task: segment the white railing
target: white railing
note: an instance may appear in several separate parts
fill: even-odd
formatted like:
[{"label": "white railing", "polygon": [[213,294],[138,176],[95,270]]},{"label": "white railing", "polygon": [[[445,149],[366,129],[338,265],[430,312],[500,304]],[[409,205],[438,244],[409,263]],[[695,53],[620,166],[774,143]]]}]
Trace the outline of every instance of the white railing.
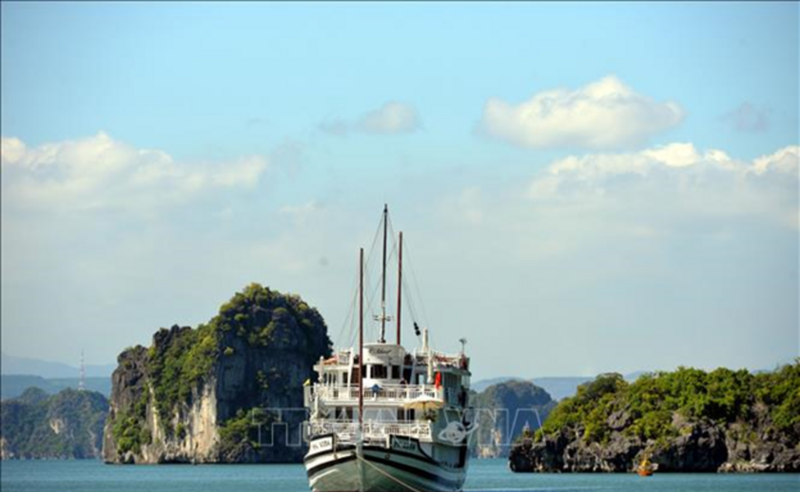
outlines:
[{"label": "white railing", "polygon": [[[434,368],[439,366],[450,367],[465,369],[469,368],[469,360],[464,354],[448,354],[441,352],[431,351],[431,356],[434,360]],[[422,358],[422,363],[427,364],[427,356],[423,355]]]},{"label": "white railing", "polygon": [[[381,403],[396,403],[400,404],[417,398],[424,397],[443,400],[444,396],[442,388],[437,388],[432,385],[383,385],[378,389],[364,388],[364,401],[368,403],[377,401]],[[358,386],[354,385],[346,386],[330,386],[317,383],[306,387],[306,401],[310,402],[316,395],[323,403],[354,402],[358,400]]]},{"label": "white railing", "polygon": [[[407,423],[385,422],[364,422],[363,427],[363,441],[386,441],[390,435],[413,437],[423,440],[430,440],[432,435],[431,424],[427,422],[411,422]],[[350,443],[356,442],[358,423],[332,421],[328,420],[318,420],[306,423],[306,437],[310,438],[317,435],[335,434],[337,442]]]},{"label": "white railing", "polygon": [[[432,360],[433,365],[435,369],[442,367],[448,367],[464,369],[468,369],[469,365],[469,358],[462,354],[449,354],[431,350],[429,354],[422,352],[412,354],[407,352],[406,357],[412,357],[413,364],[424,371],[427,368],[429,356]],[[351,353],[347,350],[342,350],[322,362],[322,367],[333,366],[347,366],[351,364]],[[408,366],[407,361],[404,361],[404,366]]]}]

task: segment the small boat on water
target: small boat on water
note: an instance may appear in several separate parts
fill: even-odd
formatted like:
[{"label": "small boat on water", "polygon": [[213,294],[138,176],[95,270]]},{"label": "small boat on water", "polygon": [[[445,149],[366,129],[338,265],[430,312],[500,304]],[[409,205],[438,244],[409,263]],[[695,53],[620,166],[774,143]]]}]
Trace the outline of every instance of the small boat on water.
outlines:
[{"label": "small boat on water", "polygon": [[398,286],[394,320],[396,324],[396,342],[386,341],[386,324],[393,319],[387,314],[386,285],[388,210],[385,206],[382,217],[383,247],[380,312],[372,318],[380,329],[378,340],[366,343],[364,339],[364,249],[360,250],[359,263],[358,316],[358,347],[337,349],[331,358],[320,360],[314,367],[318,381],[305,387],[305,404],[311,414],[303,430],[310,447],[304,461],[311,489],[317,492],[457,492],[462,489],[466,477],[468,460],[468,437],[473,429],[469,404],[470,359],[465,354],[465,339],[461,339],[461,353],[446,354],[431,349],[427,327],[422,331],[413,319],[415,335],[422,338],[419,348],[409,351],[401,344],[402,260],[402,231],[397,244],[398,260]]},{"label": "small boat on water", "polygon": [[652,476],[654,472],[653,465],[646,456],[639,464],[637,468],[637,473],[639,476],[646,477]]}]

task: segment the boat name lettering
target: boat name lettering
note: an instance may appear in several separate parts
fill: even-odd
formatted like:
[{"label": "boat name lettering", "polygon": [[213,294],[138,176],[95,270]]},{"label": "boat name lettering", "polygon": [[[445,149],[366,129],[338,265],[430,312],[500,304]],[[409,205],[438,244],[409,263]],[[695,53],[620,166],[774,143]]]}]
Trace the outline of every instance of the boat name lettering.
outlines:
[{"label": "boat name lettering", "polygon": [[327,437],[321,439],[315,440],[310,443],[310,452],[314,453],[317,452],[321,452],[333,449],[333,437]]},{"label": "boat name lettering", "polygon": [[370,347],[368,350],[371,355],[388,355],[392,353],[392,349],[386,348],[374,348]]},{"label": "boat name lettering", "polygon": [[394,438],[392,444],[392,448],[395,449],[405,451],[416,452],[418,451],[417,442],[405,439]]}]

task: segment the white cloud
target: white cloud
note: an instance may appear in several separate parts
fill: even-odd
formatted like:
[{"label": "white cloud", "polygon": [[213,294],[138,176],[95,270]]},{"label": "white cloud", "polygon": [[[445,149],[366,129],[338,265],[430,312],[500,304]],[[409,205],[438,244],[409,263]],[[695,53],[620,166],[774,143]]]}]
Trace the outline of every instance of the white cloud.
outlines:
[{"label": "white cloud", "polygon": [[257,156],[251,156],[229,164],[215,171],[211,174],[212,182],[216,185],[224,187],[246,187],[253,188],[258,182],[259,178],[267,166],[267,162],[263,157]]},{"label": "white cloud", "polygon": [[[761,159],[747,160],[733,158],[721,150],[702,150],[689,143],[678,143],[627,153],[601,153],[573,156],[552,162],[529,180],[518,184],[475,177],[481,188],[469,183],[442,189],[435,212],[441,223],[430,229],[428,240],[434,243],[463,245],[465,251],[452,261],[472,265],[491,265],[490,272],[516,272],[519,265],[536,265],[529,275],[519,275],[522,287],[531,276],[550,274],[556,283],[572,276],[580,285],[607,274],[617,278],[630,274],[647,278],[653,275],[673,280],[695,276],[703,282],[703,268],[736,250],[755,255],[775,254],[771,259],[744,257],[750,266],[758,262],[785,265],[786,272],[791,272],[793,255],[778,257],[796,249],[800,217],[797,174],[779,171],[776,163],[796,157],[797,147],[782,149]],[[752,171],[763,166],[769,160],[763,175]],[[472,225],[480,223],[479,234]],[[737,260],[735,270],[744,260]]]},{"label": "white cloud", "polygon": [[186,201],[205,189],[250,188],[256,185],[261,175],[267,167],[267,160],[260,156],[250,156],[229,163],[195,164],[176,162],[166,151],[136,148],[101,132],[92,137],[45,144],[31,148],[17,138],[2,137],[2,164],[4,172],[3,189],[5,198],[15,205],[39,208],[75,208],[80,209],[104,207],[150,207]]},{"label": "white cloud", "polygon": [[[622,208],[643,217],[656,217],[673,216],[675,225],[689,223],[702,217],[732,217],[750,215],[775,218],[778,223],[797,228],[798,204],[798,159],[800,147],[790,146],[749,162],[733,159],[721,150],[713,149],[701,153],[690,143],[675,143],[631,153],[599,153],[567,157],[552,163],[527,185],[526,196],[539,204],[583,204],[585,209],[610,206]],[[768,174],[770,179],[763,179]]]},{"label": "white cloud", "polygon": [[17,138],[2,138],[2,164],[43,173],[56,171],[72,177],[97,178],[110,174],[130,165],[137,159],[150,157],[151,151],[144,150],[138,151],[124,144],[113,141],[105,132],[100,132],[96,135],[86,139],[56,143],[47,143],[35,148],[29,148]]},{"label": "white cloud", "polygon": [[537,93],[529,100],[516,105],[496,98],[489,99],[485,106],[481,123],[482,129],[489,135],[521,146],[533,148],[568,148],[611,149],[637,146],[647,141],[649,137],[674,127],[682,121],[685,113],[679,105],[673,102],[658,102],[651,98],[637,93],[614,76],[609,76],[575,90],[561,88]]},{"label": "white cloud", "polygon": [[800,146],[788,146],[779,150],[772,154],[763,156],[756,159],[752,167],[752,172],[759,175],[772,171],[781,173],[790,174],[797,176],[800,166]]},{"label": "white cloud", "polygon": [[548,166],[543,175],[536,178],[529,186],[530,196],[535,198],[547,195],[551,196],[557,193],[560,183],[579,183],[594,187],[606,185],[613,178],[628,175],[642,178],[655,173],[673,173],[678,177],[683,169],[683,177],[697,176],[697,168],[704,168],[700,171],[724,171],[733,176],[742,176],[750,169],[743,163],[733,160],[722,150],[712,149],[701,154],[692,143],[672,143],[630,153],[598,153],[567,157],[559,160]]},{"label": "white cloud", "polygon": [[670,167],[683,167],[695,164],[702,158],[691,143],[674,143],[668,145],[644,151],[642,155]]},{"label": "white cloud", "polygon": [[357,122],[351,123],[343,119],[338,118],[324,121],[317,126],[320,130],[331,135],[342,137],[347,135],[352,131],[359,131],[364,133],[388,135],[413,133],[420,128],[421,122],[418,112],[414,106],[408,103],[390,101],[378,108],[368,112],[359,118]]},{"label": "white cloud", "polygon": [[26,152],[26,147],[24,143],[17,138],[3,138],[0,142],[0,158],[3,164],[15,165],[21,163]]}]

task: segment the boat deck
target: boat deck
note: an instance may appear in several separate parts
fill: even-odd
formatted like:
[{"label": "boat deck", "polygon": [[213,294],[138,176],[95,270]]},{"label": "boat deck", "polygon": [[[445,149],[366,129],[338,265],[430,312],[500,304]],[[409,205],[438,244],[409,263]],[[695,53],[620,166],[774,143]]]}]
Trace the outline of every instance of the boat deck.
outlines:
[{"label": "boat deck", "polygon": [[[371,405],[377,404],[384,405],[402,405],[418,398],[428,398],[444,402],[447,396],[443,388],[437,388],[433,385],[383,384],[376,388],[364,388],[364,405]],[[305,387],[305,401],[307,406],[316,396],[321,402],[345,405],[356,405],[359,397],[359,389],[357,385],[326,385],[317,383],[313,385]]]},{"label": "boat deck", "polygon": [[[364,422],[362,435],[365,442],[376,441],[387,442],[391,435],[417,438],[421,441],[430,441],[432,437],[432,427],[430,423],[417,421],[408,423],[394,422]],[[305,434],[308,438],[328,434],[335,434],[338,443],[356,443],[357,433],[359,427],[358,423],[329,420],[315,420],[307,423],[305,427]]]}]

